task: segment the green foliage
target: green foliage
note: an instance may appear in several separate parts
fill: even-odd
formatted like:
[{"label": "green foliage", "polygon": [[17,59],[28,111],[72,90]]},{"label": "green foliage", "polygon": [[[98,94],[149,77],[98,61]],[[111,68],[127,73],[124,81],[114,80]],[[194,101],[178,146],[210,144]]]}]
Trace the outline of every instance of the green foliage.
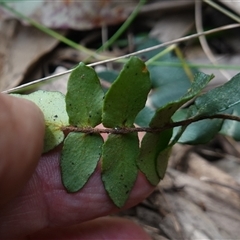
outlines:
[{"label": "green foliage", "polygon": [[[168,151],[164,151],[167,147],[172,135],[172,129],[158,133],[147,133],[142,140],[141,149],[140,155],[138,161],[138,166],[140,170],[144,173],[149,181],[155,186],[163,176],[163,169],[165,169],[167,156],[169,155]],[[155,114],[152,118],[149,124],[150,128],[159,128],[170,122],[173,115],[182,105],[197,95],[207,84],[213,77],[200,73],[196,74],[193,82],[185,95],[178,100],[169,103],[164,106],[157,109]],[[161,162],[158,157],[160,155],[164,160]],[[159,175],[159,171],[161,174]]]},{"label": "green foliage", "polygon": [[[225,120],[223,123],[222,127],[220,131],[221,134],[225,135],[230,136],[236,140],[236,141],[240,141],[240,122],[228,120]],[[240,116],[240,103],[229,109],[232,115],[235,116]]]},{"label": "green foliage", "polygon": [[45,127],[44,147],[43,152],[47,152],[62,143],[64,139],[64,134],[61,128],[65,126],[69,125],[68,120],[68,116],[65,110],[65,97],[62,93],[58,92],[51,92],[43,91],[39,90],[28,95],[11,94],[18,97],[20,97],[27,99],[35,103],[42,111],[44,115],[46,128]]},{"label": "green foliage", "polygon": [[[61,93],[40,91],[27,95],[16,95],[30,100],[36,103],[44,113],[46,124],[46,128],[44,152],[50,150],[62,142],[63,146],[61,154],[61,171],[63,184],[68,192],[75,192],[80,190],[86,183],[94,171],[101,157],[102,180],[107,193],[117,207],[122,207],[127,200],[137,177],[138,170],[144,173],[149,182],[153,185],[157,185],[164,176],[173,144],[177,141],[183,143],[194,144],[205,143],[215,136],[218,132],[232,136],[239,140],[240,118],[239,102],[240,74],[238,74],[225,84],[202,95],[200,93],[214,76],[201,73],[195,74],[192,82],[186,77],[187,82],[179,85],[178,78],[171,77],[172,87],[168,88],[168,81],[162,81],[160,85],[161,77],[160,70],[151,67],[147,69],[144,63],[136,57],[131,57],[105,95],[102,89],[98,78],[94,70],[81,63],[73,71],[69,79],[66,99]],[[140,144],[137,132],[146,132]],[[110,133],[104,144],[101,132]],[[183,105],[196,98],[189,107],[182,108]],[[153,105],[146,106],[147,96]],[[94,128],[101,122],[105,128]],[[167,101],[161,98],[166,95],[171,96]],[[171,72],[163,72],[167,77],[171,76]],[[175,88],[180,88],[181,90],[175,94]],[[167,54],[166,58],[173,58]],[[135,127],[136,122],[140,127]]]},{"label": "green foliage", "polygon": [[119,76],[112,85],[108,91],[105,96],[103,108],[102,122],[105,127],[131,127],[133,124],[136,117],[140,110],[144,108],[147,96],[151,88],[151,82],[149,78],[149,73],[144,63],[139,59],[133,56],[125,65]]},{"label": "green foliage", "polygon": [[[146,177],[152,185],[157,185],[158,183],[162,178],[163,177],[158,174],[158,171],[162,171],[157,169],[162,167],[162,165],[157,163],[159,154],[165,149],[167,148],[170,139],[172,135],[172,130],[170,129],[159,133],[146,133],[141,143],[141,148],[139,156],[137,160],[137,164],[139,169],[144,173]],[[164,166],[166,165],[165,163]]]},{"label": "green foliage", "polygon": [[174,113],[184,104],[188,101],[195,97],[196,95],[200,93],[202,89],[206,86],[213,77],[213,76],[208,75],[201,73],[199,73],[195,75],[193,82],[190,87],[187,91],[187,93],[185,94],[179,99],[173,102],[171,102],[160,108],[156,110],[156,112],[151,121],[149,125],[149,126],[154,128],[157,127],[161,127],[170,121],[171,118]]},{"label": "green foliage", "polygon": [[221,129],[223,122],[223,120],[221,119],[208,119],[206,120],[202,120],[192,124],[186,128],[186,129],[183,134],[178,141],[179,143],[192,144],[204,144],[209,142]]},{"label": "green foliage", "polygon": [[92,68],[88,67],[84,63],[80,63],[78,67],[73,70],[70,76],[68,83],[66,98],[66,108],[69,118],[69,123],[74,126],[83,127],[93,127],[101,123],[101,116],[103,101],[104,93],[101,87],[100,82],[96,73]]},{"label": "green foliage", "polygon": [[[191,117],[197,119],[200,117],[205,116],[207,118],[220,113],[228,114],[229,113],[236,116],[240,116],[239,105],[240,74],[236,74],[230,81],[225,84],[221,86],[211,90],[201,96],[197,97],[193,105],[188,109],[181,113],[181,117],[179,116],[175,116],[175,121],[186,119]],[[221,119],[208,119],[199,121],[188,126],[183,134],[177,142],[191,144],[201,144],[209,142],[218,132],[227,135],[231,136],[237,140],[239,140],[239,129],[240,123],[236,121],[227,120]]]},{"label": "green foliage", "polygon": [[[155,66],[150,64],[148,67],[150,73],[150,77],[152,82],[152,91],[150,97],[150,101],[155,108],[161,107],[173,101],[179,100],[187,91],[191,84],[191,80],[185,71],[180,60],[170,52],[167,52],[158,59],[158,63],[166,62],[174,64],[180,64],[180,67],[168,66]],[[153,39],[149,39],[148,36],[145,40],[144,38],[143,41],[137,44],[136,48],[139,50],[154,46],[160,44],[159,40]],[[147,60],[154,57],[159,54],[159,50],[155,50],[141,54],[142,58]],[[191,76],[198,72],[194,69],[190,69]],[[167,49],[165,48],[162,52],[163,52]]]},{"label": "green foliage", "polygon": [[66,138],[64,142],[63,148],[61,154],[61,166],[62,178],[63,184],[69,192],[75,192],[82,188],[88,180],[94,171],[101,156],[101,152],[103,141],[101,135],[97,134],[87,134],[71,132]]},{"label": "green foliage", "polygon": [[194,107],[197,109],[193,112],[192,116],[204,116],[209,116],[222,112],[239,103],[240,103],[239,93],[240,85],[240,73],[235,76],[228,82],[222,86],[216,88],[211,90],[208,92],[197,98],[195,101]]},{"label": "green foliage", "polygon": [[110,134],[107,140],[103,145],[102,164],[102,179],[106,190],[111,198],[118,207],[122,207],[127,199],[137,177],[137,171],[136,160],[138,156],[139,152],[139,142],[138,137],[136,133],[130,133],[128,134]]},{"label": "green foliage", "polygon": [[157,158],[156,165],[157,172],[160,179],[163,179],[167,168],[168,162],[168,160],[170,156],[172,148],[170,145],[169,147],[167,147],[159,153]]},{"label": "green foliage", "polygon": [[[190,144],[204,144],[210,141],[221,129],[222,125],[224,121],[223,119],[205,119],[207,120],[202,120],[191,124],[187,127],[181,136],[178,140],[179,143]],[[179,111],[175,113],[177,114],[174,114],[173,119],[175,122],[187,119],[189,116],[189,109],[182,109]],[[175,136],[177,133],[179,129],[175,127],[173,135]]]}]

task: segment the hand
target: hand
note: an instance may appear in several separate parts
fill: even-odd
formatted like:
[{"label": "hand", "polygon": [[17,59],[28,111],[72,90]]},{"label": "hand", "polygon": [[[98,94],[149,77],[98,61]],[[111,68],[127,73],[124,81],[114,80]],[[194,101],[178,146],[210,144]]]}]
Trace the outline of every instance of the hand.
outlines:
[{"label": "hand", "polygon": [[[108,197],[102,185],[99,167],[82,190],[76,193],[72,194],[67,193],[61,182],[59,163],[59,151],[56,150],[41,157],[44,133],[44,122],[42,114],[38,108],[32,103],[26,100],[16,98],[11,96],[0,94],[0,127],[1,131],[0,138],[0,239],[103,239],[149,239],[146,233],[138,226],[128,220],[106,217],[105,216],[120,211],[114,205]],[[136,204],[145,198],[153,191],[153,187],[149,184],[143,175],[139,173],[136,183],[124,208],[128,208]]]}]

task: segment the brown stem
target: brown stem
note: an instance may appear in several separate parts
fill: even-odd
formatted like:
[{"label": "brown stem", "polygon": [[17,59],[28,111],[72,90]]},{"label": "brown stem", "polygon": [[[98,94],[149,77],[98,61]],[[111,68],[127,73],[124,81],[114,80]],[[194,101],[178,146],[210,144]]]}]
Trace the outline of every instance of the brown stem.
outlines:
[{"label": "brown stem", "polygon": [[170,122],[161,127],[157,128],[145,127],[133,127],[113,128],[102,128],[82,127],[84,128],[78,127],[68,126],[62,127],[62,131],[73,132],[90,133],[88,134],[97,133],[120,134],[124,134],[136,132],[144,132],[155,133],[162,132],[162,131],[176,127],[182,126],[186,126],[190,125],[190,124],[201,120],[210,119],[225,119],[232,120],[240,122],[240,117],[226,114],[215,114],[217,115],[195,117],[180,121],[176,122]]}]

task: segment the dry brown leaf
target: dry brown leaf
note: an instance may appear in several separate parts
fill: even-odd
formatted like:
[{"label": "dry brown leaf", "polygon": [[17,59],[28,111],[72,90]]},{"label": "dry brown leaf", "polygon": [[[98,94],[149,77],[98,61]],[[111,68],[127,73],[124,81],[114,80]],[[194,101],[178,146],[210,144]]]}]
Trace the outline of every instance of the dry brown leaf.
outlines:
[{"label": "dry brown leaf", "polygon": [[[32,1],[14,1],[8,2],[8,5],[26,16],[50,28],[64,29],[68,29],[68,28],[80,30],[87,29],[91,29],[96,27],[100,27],[104,25],[110,25],[120,23],[126,19],[130,13],[129,8],[135,7],[138,2],[137,0],[123,1],[115,0],[81,1],[50,1],[46,0]],[[0,8],[0,18],[11,18],[12,16],[6,10]]]},{"label": "dry brown leaf", "polygon": [[49,36],[35,28],[23,26],[15,20],[10,21],[4,21],[0,23],[0,91],[2,91],[20,84],[26,74],[34,65],[38,60],[51,50],[58,44],[58,40],[55,39]]}]

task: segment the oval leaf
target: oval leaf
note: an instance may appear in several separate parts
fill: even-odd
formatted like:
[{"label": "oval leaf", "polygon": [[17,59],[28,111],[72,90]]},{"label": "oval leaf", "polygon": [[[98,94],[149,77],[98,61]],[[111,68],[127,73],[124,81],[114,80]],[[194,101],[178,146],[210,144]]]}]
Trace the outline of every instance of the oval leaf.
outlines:
[{"label": "oval leaf", "polygon": [[[181,135],[177,142],[187,144],[203,144],[208,142],[219,132],[221,128],[223,123],[223,119],[205,119],[207,120],[203,120],[196,122],[192,123],[188,126],[184,130]],[[181,109],[174,114],[173,119],[175,122],[180,121],[187,119],[190,115],[194,115],[194,112],[198,110],[196,110],[194,105],[187,109]],[[175,128],[174,129],[174,134],[172,135],[176,135],[179,130],[179,127]]]},{"label": "oval leaf", "polygon": [[124,67],[120,74],[108,91],[106,95],[104,100],[103,113],[102,120],[103,118],[103,125],[106,127],[119,127],[132,126],[136,117],[139,112],[145,105],[146,99],[151,87],[151,82],[149,77],[149,73],[145,65],[141,60],[136,57],[131,57]]},{"label": "oval leaf", "polygon": [[202,120],[191,124],[187,127],[177,142],[181,143],[194,145],[192,144],[205,144],[207,143],[214,138],[214,137],[220,130],[223,124],[223,120],[221,119],[205,119],[207,120]]},{"label": "oval leaf", "polygon": [[39,90],[28,95],[11,94],[15,96],[24,98],[29,100],[33,102],[40,108],[44,115],[46,128],[45,127],[44,147],[43,152],[46,152],[52,149],[61,143],[64,139],[64,134],[61,129],[63,127],[69,125],[67,111],[66,113],[65,97],[62,93],[58,92],[54,92],[46,91]]},{"label": "oval leaf", "polygon": [[[142,140],[140,154],[137,162],[139,168],[145,175],[151,184],[157,185],[160,180],[165,173],[162,169],[166,169],[166,160],[167,156],[164,157],[165,161],[158,161],[158,157],[161,152],[167,147],[170,139],[172,135],[172,130],[168,130],[161,133],[147,133]],[[197,95],[208,83],[213,77],[202,73],[195,74],[194,80],[187,92],[183,97],[178,100],[169,103],[162,107],[158,109],[150,122],[149,126],[153,128],[161,128],[166,124],[170,122],[173,115],[182,105]],[[161,175],[160,176],[157,169],[161,169]]]},{"label": "oval leaf", "polygon": [[194,79],[190,87],[185,95],[178,100],[169,103],[162,107],[158,109],[157,110],[149,125],[150,127],[155,128],[159,128],[163,126],[170,121],[170,120],[172,116],[181,106],[201,92],[202,90],[209,82],[213,77],[213,75],[208,75],[198,72],[194,77]]},{"label": "oval leaf", "polygon": [[240,103],[240,98],[239,94],[240,90],[240,73],[236,75],[229,81],[223,85],[219,87],[215,88],[211,90],[199,97],[195,99],[195,105],[198,110],[196,114],[198,116],[210,116],[220,112],[224,111],[233,106],[239,103]]},{"label": "oval leaf", "polygon": [[102,139],[101,135],[95,134],[88,135],[81,133],[75,133],[71,132],[66,138],[64,142],[63,148],[61,154],[61,171],[63,184],[68,191],[69,192],[75,192],[81,189],[86,183],[96,168],[98,162],[100,158],[102,150],[103,139]]},{"label": "oval leaf", "polygon": [[109,196],[112,200],[116,206],[121,207],[124,205],[134,184],[137,177],[137,172],[136,160],[139,153],[139,142],[138,137],[136,133],[132,133],[121,135],[111,134],[106,141],[103,146],[102,165],[102,179],[106,190]]},{"label": "oval leaf", "polygon": [[[140,171],[143,172],[148,180],[152,185],[156,186],[162,178],[161,179],[162,173],[160,177],[158,173],[158,168],[162,167],[161,166],[159,160],[159,165],[157,160],[160,153],[167,147],[172,134],[172,130],[170,129],[171,130],[167,130],[160,133],[146,133],[142,140],[141,145],[140,152],[139,156],[137,160],[137,164]],[[163,162],[164,166],[163,168],[165,168],[165,162]]]},{"label": "oval leaf", "polygon": [[104,93],[101,87],[100,82],[96,73],[92,68],[87,66],[83,63],[80,63],[79,66],[74,69],[69,78],[66,97],[66,106],[67,112],[69,116],[69,120],[70,124],[75,126],[82,127],[94,127],[101,123],[101,118]]}]

